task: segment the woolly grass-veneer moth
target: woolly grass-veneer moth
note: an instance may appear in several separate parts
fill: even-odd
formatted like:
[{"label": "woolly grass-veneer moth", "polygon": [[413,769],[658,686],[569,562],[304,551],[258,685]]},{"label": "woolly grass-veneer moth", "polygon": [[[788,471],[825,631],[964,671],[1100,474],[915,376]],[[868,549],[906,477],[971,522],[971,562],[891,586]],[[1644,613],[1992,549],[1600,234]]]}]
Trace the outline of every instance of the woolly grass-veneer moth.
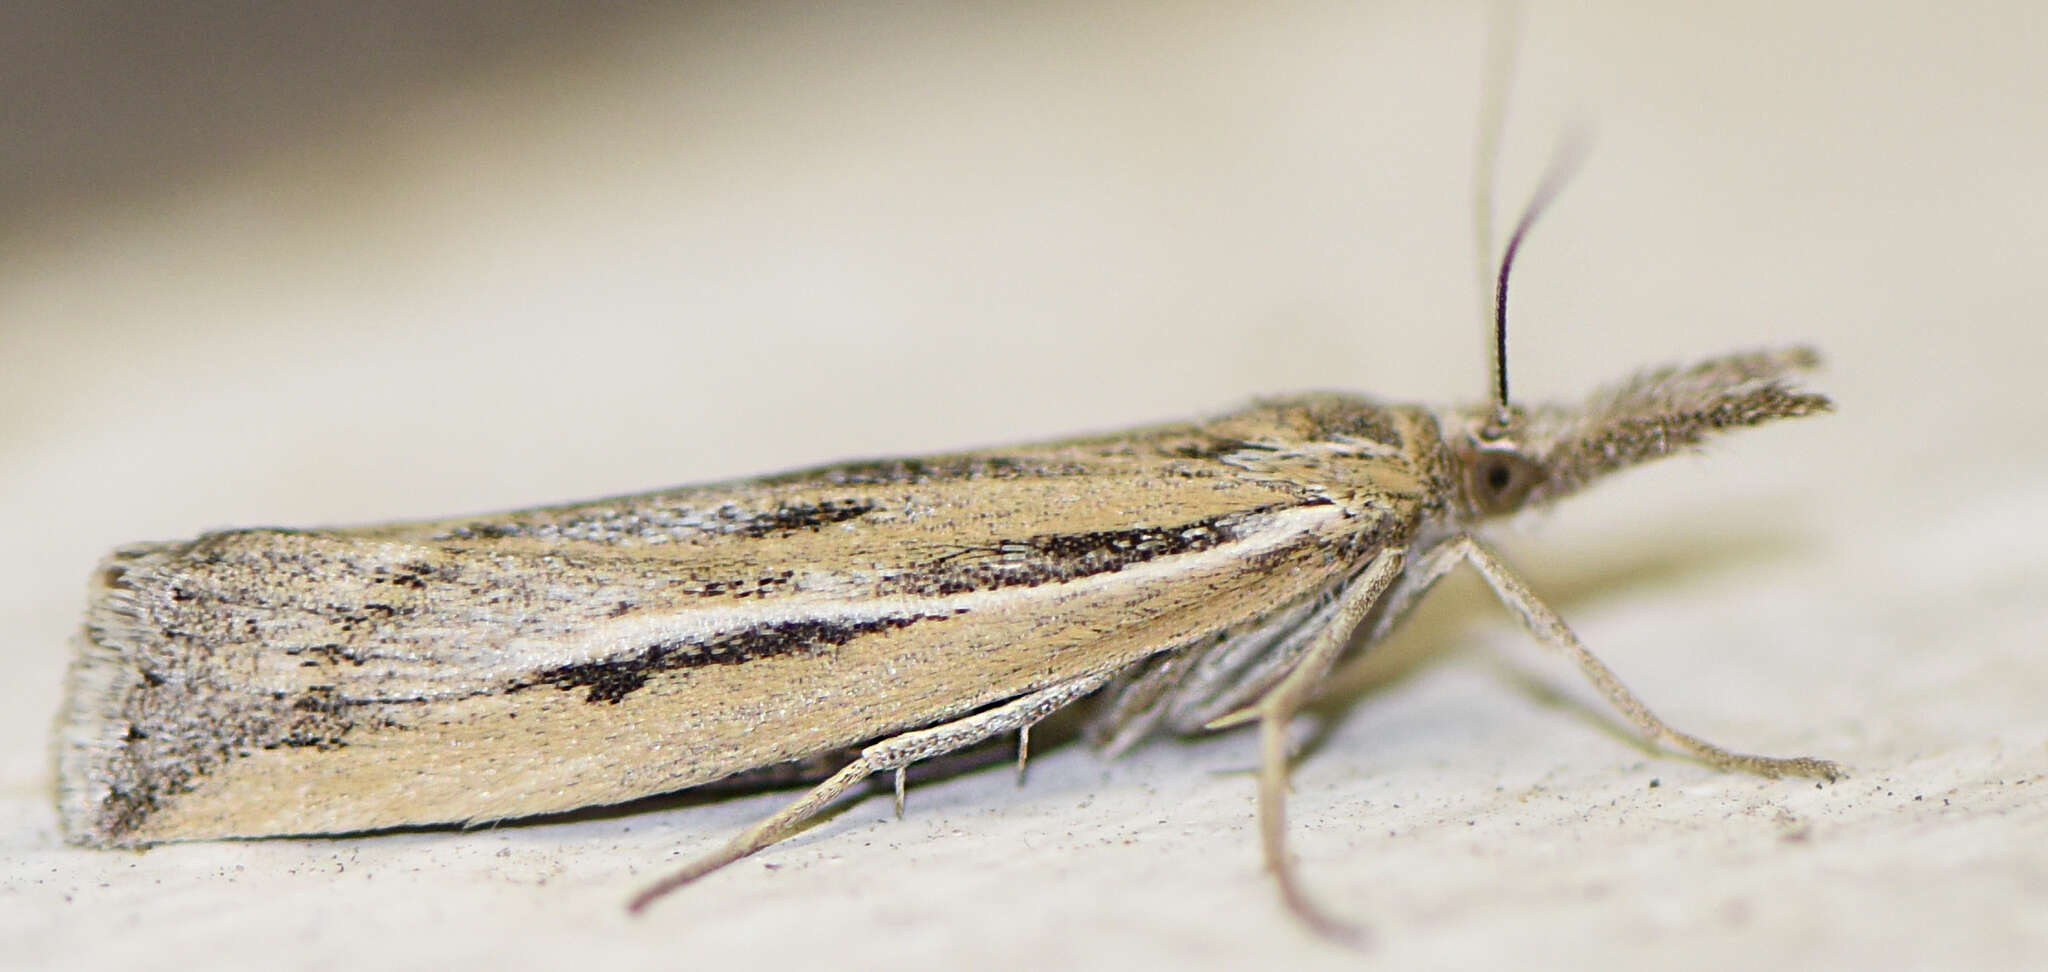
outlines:
[{"label": "woolly grass-veneer moth", "polygon": [[1441,411],[1330,393],[1272,400],[1205,421],[985,452],[835,465],[782,475],[481,517],[339,529],[247,529],[119,549],[96,572],[58,736],[59,806],[66,839],[87,847],[140,847],[168,841],[335,833],[525,817],[673,792],[751,770],[845,752],[846,766],[780,812],[636,899],[634,906],[780,840],[872,773],[904,766],[1034,724],[1059,707],[1089,698],[1095,738],[1113,753],[1150,734],[1258,722],[1263,759],[1258,796],[1265,859],[1289,905],[1323,932],[1343,931],[1300,892],[1282,844],[1287,724],[1355,636],[1377,641],[1450,569],[1471,565],[1539,641],[1567,656],[1644,736],[1727,770],[1835,777],[1832,763],[1737,754],[1675,730],[1656,718],[1476,536],[1485,523],[1568,497],[1608,473],[1690,448],[1723,431],[1827,410],[1828,400],[1791,384],[1816,358],[1808,349],[1742,354],[1641,374],[1573,407],[1511,407],[1504,353],[1506,271],[1541,202],[1523,218],[1500,265],[1496,396],[1487,404]]}]

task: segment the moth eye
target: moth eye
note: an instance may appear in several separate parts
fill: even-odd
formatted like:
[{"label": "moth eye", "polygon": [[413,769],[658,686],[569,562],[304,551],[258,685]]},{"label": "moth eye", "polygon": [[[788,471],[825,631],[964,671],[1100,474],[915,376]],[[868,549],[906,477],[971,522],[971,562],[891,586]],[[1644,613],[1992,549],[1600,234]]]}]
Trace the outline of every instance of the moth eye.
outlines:
[{"label": "moth eye", "polygon": [[1475,506],[1481,513],[1492,514],[1511,512],[1520,507],[1543,478],[1541,468],[1518,453],[1504,448],[1482,448],[1469,454],[1468,490]]}]

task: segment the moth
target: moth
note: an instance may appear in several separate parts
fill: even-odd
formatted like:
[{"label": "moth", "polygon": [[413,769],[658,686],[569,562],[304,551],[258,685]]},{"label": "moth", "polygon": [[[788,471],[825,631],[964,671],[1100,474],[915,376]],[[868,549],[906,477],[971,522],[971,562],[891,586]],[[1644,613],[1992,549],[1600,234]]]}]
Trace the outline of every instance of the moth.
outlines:
[{"label": "moth", "polygon": [[1482,405],[1437,409],[1322,393],[1270,400],[1206,420],[1018,448],[832,465],[788,474],[478,517],[333,529],[244,529],[117,549],[95,572],[58,730],[59,812],[68,842],[105,849],[223,838],[337,834],[520,818],[664,794],[779,765],[844,754],[844,765],[784,809],[635,898],[633,908],[788,836],[872,774],[894,772],[899,813],[905,767],[1014,731],[1022,754],[1034,722],[1086,699],[1093,739],[1113,754],[1150,735],[1258,723],[1262,760],[1257,796],[1265,861],[1289,907],[1322,932],[1344,931],[1303,894],[1282,843],[1288,723],[1350,644],[1380,640],[1447,571],[1473,567],[1534,637],[1571,660],[1644,737],[1727,770],[1835,778],[1832,762],[1738,754],[1674,729],[1656,717],[1477,536],[1486,524],[1567,498],[1610,473],[1694,447],[1724,431],[1828,411],[1830,401],[1795,384],[1817,356],[1806,348],[1740,354],[1641,374],[1573,406],[1512,406],[1505,371],[1506,279],[1540,201],[1523,216],[1500,263],[1495,397]]}]

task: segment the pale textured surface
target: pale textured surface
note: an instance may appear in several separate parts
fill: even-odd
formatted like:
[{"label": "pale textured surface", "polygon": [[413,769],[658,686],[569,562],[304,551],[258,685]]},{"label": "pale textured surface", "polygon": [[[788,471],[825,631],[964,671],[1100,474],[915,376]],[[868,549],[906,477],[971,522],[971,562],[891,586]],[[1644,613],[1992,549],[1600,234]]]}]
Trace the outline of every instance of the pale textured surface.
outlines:
[{"label": "pale textured surface", "polygon": [[[880,13],[618,14],[408,83],[363,54],[364,97],[343,106],[291,92],[337,86],[335,65],[221,63],[307,115],[129,172],[10,214],[0,281],[0,505],[5,515],[0,781],[0,936],[13,967],[438,965],[482,957],[502,966],[872,967],[1355,964],[1284,916],[1257,866],[1248,734],[1148,746],[1111,765],[1076,747],[1041,754],[1021,791],[1001,769],[914,789],[902,824],[879,796],[631,921],[618,906],[639,883],[780,805],[771,794],[571,823],[351,840],[190,845],[134,855],[70,850],[57,843],[45,743],[88,571],[115,544],[234,525],[348,522],[505,508],[870,455],[1030,439],[1216,410],[1258,393],[1327,385],[1402,398],[1470,397],[1485,381],[1470,281],[1467,174],[1483,27],[1475,9],[1159,8],[1110,18],[1080,4],[999,15],[908,5]],[[1735,746],[1843,759],[1857,774],[1837,786],[1731,778],[1630,748],[1589,715],[1574,675],[1532,652],[1469,582],[1442,591],[1389,653],[1436,660],[1348,698],[1297,775],[1290,830],[1308,881],[1333,911],[1368,919],[1391,966],[2016,966],[2048,956],[2047,398],[2040,390],[2048,205],[2038,6],[1714,5],[1703,20],[1619,3],[1529,13],[1502,203],[1517,206],[1568,118],[1596,122],[1592,160],[1532,241],[1517,290],[1516,389],[1571,397],[1638,366],[1754,345],[1808,341],[1825,349],[1839,414],[1746,434],[1714,452],[1614,481],[1510,538],[1507,553],[1621,675],[1678,725]]]}]

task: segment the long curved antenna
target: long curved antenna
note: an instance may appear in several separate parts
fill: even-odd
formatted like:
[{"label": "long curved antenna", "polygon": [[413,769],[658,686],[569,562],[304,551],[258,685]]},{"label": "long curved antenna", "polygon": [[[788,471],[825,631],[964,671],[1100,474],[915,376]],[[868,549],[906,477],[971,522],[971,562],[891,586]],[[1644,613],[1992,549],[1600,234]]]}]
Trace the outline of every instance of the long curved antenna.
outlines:
[{"label": "long curved antenna", "polygon": [[1504,250],[1495,283],[1494,321],[1495,333],[1495,412],[1491,428],[1503,432],[1510,425],[1509,390],[1506,367],[1508,286],[1512,266],[1521,244],[1537,220],[1576,171],[1585,154],[1585,139],[1582,133],[1570,132],[1561,142],[1542,180],[1511,234]]},{"label": "long curved antenna", "polygon": [[[1473,190],[1474,205],[1475,281],[1474,293],[1479,302],[1481,324],[1490,328],[1494,326],[1492,309],[1488,297],[1495,284],[1493,198],[1510,88],[1520,32],[1521,5],[1513,0],[1499,0],[1490,11],[1482,75]],[[1492,360],[1492,377],[1495,387],[1504,381],[1503,361],[1497,354]]]}]

